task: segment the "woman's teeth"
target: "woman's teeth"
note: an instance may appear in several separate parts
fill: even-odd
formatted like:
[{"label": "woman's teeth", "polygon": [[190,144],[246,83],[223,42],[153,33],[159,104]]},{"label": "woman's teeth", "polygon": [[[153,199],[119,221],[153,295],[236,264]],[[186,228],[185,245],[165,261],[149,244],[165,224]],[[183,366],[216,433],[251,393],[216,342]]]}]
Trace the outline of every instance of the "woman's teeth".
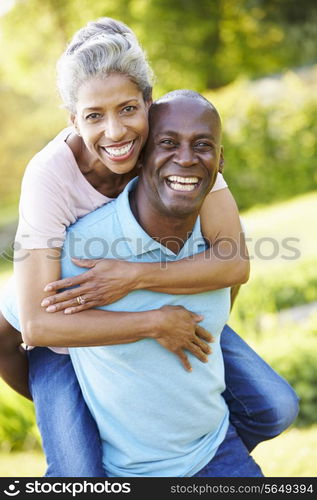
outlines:
[{"label": "woman's teeth", "polygon": [[121,147],[112,147],[114,146],[109,147],[105,147],[103,148],[109,156],[116,157],[116,158],[119,157],[126,155],[131,149],[133,145],[134,141],[132,141],[128,143]]},{"label": "woman's teeth", "polygon": [[178,191],[193,191],[197,186],[200,180],[196,177],[190,177],[172,176],[168,176],[167,179],[168,186],[172,189]]}]

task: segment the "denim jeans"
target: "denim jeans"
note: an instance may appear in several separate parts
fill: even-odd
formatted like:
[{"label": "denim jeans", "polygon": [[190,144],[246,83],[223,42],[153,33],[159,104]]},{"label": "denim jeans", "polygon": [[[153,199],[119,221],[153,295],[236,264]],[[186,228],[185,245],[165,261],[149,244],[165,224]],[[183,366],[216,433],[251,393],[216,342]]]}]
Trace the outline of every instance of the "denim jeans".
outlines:
[{"label": "denim jeans", "polygon": [[290,384],[271,368],[249,345],[226,324],[221,335],[221,346],[224,360],[226,389],[223,395],[229,408],[231,422],[236,428],[238,433],[249,451],[253,450],[260,442],[270,439],[278,435],[290,426],[297,416],[299,411],[299,398]]},{"label": "denim jeans", "polygon": [[[33,398],[38,426],[41,434],[43,447],[47,462],[46,477],[106,477],[102,465],[102,449],[97,427],[85,403],[69,356],[55,353],[48,348],[38,347],[28,351],[30,388]],[[221,335],[221,345],[223,352],[226,376],[226,390],[223,394],[230,411],[230,418],[246,448],[250,451],[260,442],[278,435],[290,425],[298,414],[298,398],[289,384],[267,365],[227,324]],[[224,446],[234,437],[229,433],[228,439]],[[217,452],[222,453],[222,445]],[[238,443],[236,436],[234,443]]]},{"label": "denim jeans", "polygon": [[239,436],[234,426],[230,424],[224,440],[218,449],[216,454],[210,462],[206,466],[192,477],[264,477],[260,468],[249,453],[249,452]]},{"label": "denim jeans", "polygon": [[57,354],[45,347],[37,347],[28,351],[29,367],[29,384],[35,407],[36,419],[41,435],[43,448],[47,463],[46,477],[101,477],[105,476],[102,463],[102,448],[97,426],[83,398],[69,355]]}]

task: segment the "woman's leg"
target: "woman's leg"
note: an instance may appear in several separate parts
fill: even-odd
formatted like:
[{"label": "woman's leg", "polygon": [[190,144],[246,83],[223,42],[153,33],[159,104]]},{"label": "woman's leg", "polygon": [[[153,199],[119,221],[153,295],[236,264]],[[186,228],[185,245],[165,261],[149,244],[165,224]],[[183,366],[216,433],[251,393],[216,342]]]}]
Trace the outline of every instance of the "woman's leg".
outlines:
[{"label": "woman's leg", "polygon": [[238,336],[229,326],[225,325],[221,335],[221,345],[223,353],[225,369],[226,390],[223,394],[230,411],[230,419],[247,448],[250,452],[259,442],[270,439],[278,435],[291,425],[298,413],[299,408],[297,395],[288,382],[281,377]]},{"label": "woman's leg", "polygon": [[35,407],[37,422],[41,434],[43,447],[46,457],[48,467],[45,477],[106,477],[102,464],[102,447],[97,427],[83,398],[69,355],[57,354],[45,347],[37,347],[28,351],[30,388]]}]

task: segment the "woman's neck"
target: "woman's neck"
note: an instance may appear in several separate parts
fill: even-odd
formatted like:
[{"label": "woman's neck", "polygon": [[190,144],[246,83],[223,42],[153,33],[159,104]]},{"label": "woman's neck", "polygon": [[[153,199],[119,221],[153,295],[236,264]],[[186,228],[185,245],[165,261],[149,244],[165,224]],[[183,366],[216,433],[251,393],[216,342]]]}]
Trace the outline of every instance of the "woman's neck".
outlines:
[{"label": "woman's neck", "polygon": [[120,175],[114,173],[105,166],[100,160],[93,157],[87,149],[82,139],[76,134],[72,134],[67,138],[66,142],[72,151],[79,169],[89,183],[100,193],[110,198],[116,198],[123,190],[129,181],[138,175],[137,167],[125,174]]}]

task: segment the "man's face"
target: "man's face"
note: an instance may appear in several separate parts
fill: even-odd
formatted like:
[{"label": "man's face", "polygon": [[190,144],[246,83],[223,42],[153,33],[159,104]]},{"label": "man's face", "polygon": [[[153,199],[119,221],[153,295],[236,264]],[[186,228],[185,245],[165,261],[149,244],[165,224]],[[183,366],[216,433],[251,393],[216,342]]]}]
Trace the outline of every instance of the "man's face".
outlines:
[{"label": "man's face", "polygon": [[198,212],[205,197],[211,189],[216,179],[220,161],[222,161],[221,130],[220,120],[212,108],[202,100],[179,96],[174,99],[166,102],[154,105],[150,113],[150,133],[143,154],[142,184],[148,199],[160,212],[171,216],[180,217],[185,216]]}]

